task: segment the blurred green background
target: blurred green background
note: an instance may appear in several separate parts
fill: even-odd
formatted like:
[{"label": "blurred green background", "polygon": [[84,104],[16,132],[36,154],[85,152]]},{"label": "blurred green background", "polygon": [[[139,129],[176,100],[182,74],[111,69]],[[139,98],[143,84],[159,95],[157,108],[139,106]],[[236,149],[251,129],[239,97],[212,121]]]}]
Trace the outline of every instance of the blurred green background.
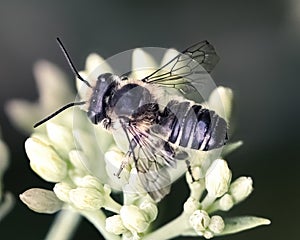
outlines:
[{"label": "blurred green background", "polygon": [[[28,188],[35,187],[53,188],[51,184],[46,183],[31,171],[24,150],[23,143],[27,136],[22,134],[11,125],[4,111],[5,102],[11,99],[20,98],[35,101],[38,95],[32,72],[32,65],[39,59],[51,60],[67,72],[72,83],[73,77],[55,41],[55,36],[60,36],[68,48],[79,69],[83,68],[86,56],[91,52],[97,52],[103,56],[108,57],[125,50],[140,47],[172,47],[182,49],[200,40],[206,39],[213,43],[221,59],[212,75],[217,84],[233,88],[235,95],[235,132],[231,140],[243,140],[245,145],[227,159],[235,177],[245,174],[253,177],[255,190],[249,199],[234,208],[228,215],[255,215],[267,217],[272,220],[272,225],[224,237],[218,239],[297,239],[296,234],[299,229],[299,182],[300,158],[299,124],[300,50],[300,0],[229,1],[100,1],[43,1],[0,0],[0,122],[4,139],[11,149],[11,164],[4,178],[5,191],[11,191],[17,199],[14,209],[0,224],[0,239],[43,239],[53,219],[53,215],[43,215],[32,212],[18,200],[18,195]],[[100,239],[97,231],[87,221],[83,221],[72,239]],[[164,206],[164,211],[170,218],[181,211],[180,207],[185,197],[174,194],[168,198],[174,197],[178,201],[172,205]],[[184,187],[184,183],[178,182],[174,188]]]}]

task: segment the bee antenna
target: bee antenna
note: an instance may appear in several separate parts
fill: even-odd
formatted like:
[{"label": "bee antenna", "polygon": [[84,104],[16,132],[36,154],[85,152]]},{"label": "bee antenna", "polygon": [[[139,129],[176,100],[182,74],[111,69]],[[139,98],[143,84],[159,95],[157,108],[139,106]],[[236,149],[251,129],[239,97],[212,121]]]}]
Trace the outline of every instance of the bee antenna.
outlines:
[{"label": "bee antenna", "polygon": [[71,107],[77,106],[78,105],[82,105],[86,103],[86,101],[82,101],[84,102],[74,102],[67,104],[56,111],[50,115],[40,121],[36,123],[35,123],[33,127],[35,128],[41,125],[47,121],[51,119],[63,111]]},{"label": "bee antenna", "polygon": [[56,39],[58,44],[62,51],[64,55],[67,60],[69,65],[75,76],[83,82],[89,87],[92,88],[89,82],[84,79],[83,78],[79,73],[76,68],[71,59],[71,58],[68,53],[62,42],[58,36]]}]

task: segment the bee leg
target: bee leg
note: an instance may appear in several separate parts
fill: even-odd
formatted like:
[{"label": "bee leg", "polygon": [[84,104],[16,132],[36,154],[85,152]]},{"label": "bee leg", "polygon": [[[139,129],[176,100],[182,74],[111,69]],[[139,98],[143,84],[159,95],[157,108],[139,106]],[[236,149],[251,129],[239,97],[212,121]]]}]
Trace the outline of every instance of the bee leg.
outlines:
[{"label": "bee leg", "polygon": [[125,158],[126,159],[122,160],[121,164],[117,173],[114,173],[114,177],[115,176],[119,178],[120,178],[120,175],[122,171],[126,166],[128,164],[128,160],[130,156],[130,152],[127,152],[125,156]]},{"label": "bee leg", "polygon": [[188,171],[192,179],[192,182],[195,182],[196,181],[192,173],[191,164],[190,166],[190,161],[186,159],[185,161],[187,166]]},{"label": "bee leg", "polygon": [[179,160],[185,160],[185,162],[187,166],[188,173],[189,173],[192,179],[192,182],[195,182],[196,181],[192,173],[191,164],[190,166],[190,161],[188,159],[189,155],[184,151],[178,151],[175,156],[176,159]]},{"label": "bee leg", "polygon": [[134,137],[131,141],[127,130],[128,121],[122,118],[120,118],[120,122],[129,143],[129,149],[125,156],[125,161],[124,159],[121,163],[121,165],[117,173],[115,174],[113,174],[119,178],[120,178],[120,175],[123,169],[125,168],[129,161],[129,159],[131,156],[132,154],[134,161],[136,167],[137,165],[137,159],[135,155],[134,150],[137,145],[137,144]]}]

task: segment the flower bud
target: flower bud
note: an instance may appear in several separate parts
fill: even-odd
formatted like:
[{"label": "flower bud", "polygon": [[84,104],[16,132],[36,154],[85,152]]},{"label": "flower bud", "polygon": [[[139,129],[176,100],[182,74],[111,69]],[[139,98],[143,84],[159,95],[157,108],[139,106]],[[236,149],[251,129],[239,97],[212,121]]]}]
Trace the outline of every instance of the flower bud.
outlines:
[{"label": "flower bud", "polygon": [[87,188],[79,187],[75,189],[74,189],[69,192],[69,196],[71,201],[78,209],[87,210],[98,210],[102,207],[103,207],[105,199],[104,198],[103,194],[99,191],[93,188]]},{"label": "flower bud", "polygon": [[74,167],[74,168],[79,169],[85,172],[87,172],[87,165],[86,167],[87,161],[88,163],[87,157],[84,152],[77,150],[71,150],[69,153],[69,157],[70,161]]},{"label": "flower bud", "polygon": [[108,232],[118,235],[123,234],[125,231],[126,233],[126,228],[124,226],[122,222],[121,216],[119,215],[113,215],[115,216],[108,217],[106,220],[106,225],[105,227]]},{"label": "flower bud", "polygon": [[229,191],[229,192],[233,199],[235,203],[241,202],[242,201],[250,195],[253,190],[253,182],[251,178],[252,177],[240,177],[234,181],[231,185]]},{"label": "flower bud", "polygon": [[140,209],[144,211],[148,218],[148,221],[151,222],[155,220],[157,216],[158,212],[158,210],[156,204],[152,201],[146,198],[139,206]]},{"label": "flower bud", "polygon": [[234,202],[230,194],[226,194],[224,195],[220,198],[218,202],[219,204],[219,210],[226,211],[230,210],[233,207],[234,203]]},{"label": "flower bud", "polygon": [[203,237],[206,239],[210,239],[214,237],[214,235],[211,231],[207,230],[203,233]]},{"label": "flower bud", "polygon": [[229,88],[221,87],[217,87],[219,88],[214,89],[209,98],[209,108],[217,112],[219,116],[220,116],[226,119],[227,123],[231,115],[232,110],[233,94],[232,90]]},{"label": "flower bud", "polygon": [[189,221],[191,225],[198,234],[203,235],[203,233],[206,229],[208,226],[210,222],[210,218],[206,211],[202,210],[195,210],[191,216],[190,215]]},{"label": "flower bud", "polygon": [[33,188],[26,191],[19,196],[22,202],[24,203],[32,210],[39,213],[44,213],[51,214],[56,212],[62,208],[63,204],[63,202],[58,199],[54,193],[54,192],[48,190],[36,188]]},{"label": "flower bud", "polygon": [[200,207],[200,203],[195,199],[193,197],[189,197],[185,203],[184,204],[184,212],[190,214],[191,214],[195,211]]},{"label": "flower bud", "polygon": [[67,173],[67,165],[65,161],[61,159],[59,155],[51,148],[51,146],[37,138],[33,137],[26,140],[25,145],[25,149],[28,157],[30,161],[30,165],[33,170],[40,176],[47,181],[52,182],[58,182],[62,180],[66,177]]},{"label": "flower bud", "polygon": [[83,177],[82,178],[78,177],[74,179],[75,184],[79,187],[88,188],[94,188],[102,192],[103,190],[103,186],[100,182],[99,179],[90,175],[87,175]]},{"label": "flower bud", "polygon": [[61,183],[56,183],[53,189],[54,192],[58,198],[62,201],[66,202],[70,202],[69,196],[69,192],[73,189],[70,185],[64,182],[59,182]]},{"label": "flower bud", "polygon": [[125,227],[133,233],[135,232],[140,233],[144,232],[147,228],[148,228],[149,224],[147,217],[144,212],[134,205],[125,206],[127,205],[123,206],[122,207],[120,211],[120,215],[123,223]]},{"label": "flower bud", "polygon": [[58,150],[58,151],[63,153],[64,157],[68,157],[68,153],[73,149],[74,149],[74,141],[73,137],[72,132],[70,129],[57,124],[51,123],[53,122],[48,122],[46,126],[47,128],[47,133],[50,140],[56,147]]},{"label": "flower bud", "polygon": [[111,149],[105,153],[106,170],[107,174],[109,177],[109,183],[112,188],[116,190],[121,190],[124,185],[128,184],[128,180],[130,175],[129,166],[125,166],[120,175],[118,179],[115,175],[119,170],[123,160],[124,160],[124,153],[123,155],[120,151],[113,149]]},{"label": "flower bud", "polygon": [[231,173],[230,169],[229,169],[226,161],[221,159],[216,159],[211,165],[207,171],[205,179],[206,187],[207,190],[209,195],[216,197],[214,198],[220,197],[228,191],[228,189],[231,179],[232,174]]},{"label": "flower bud", "polygon": [[211,217],[210,222],[208,227],[212,232],[217,234],[221,233],[224,229],[225,228],[225,224],[222,218],[223,217],[217,216],[219,215],[215,215]]},{"label": "flower bud", "polygon": [[132,54],[132,69],[134,69],[136,70],[132,72],[132,76],[130,76],[134,79],[141,79],[146,76],[152,73],[153,71],[153,69],[149,68],[149,66],[156,67],[157,65],[155,61],[152,56],[144,51],[143,49],[138,48],[134,50]]}]

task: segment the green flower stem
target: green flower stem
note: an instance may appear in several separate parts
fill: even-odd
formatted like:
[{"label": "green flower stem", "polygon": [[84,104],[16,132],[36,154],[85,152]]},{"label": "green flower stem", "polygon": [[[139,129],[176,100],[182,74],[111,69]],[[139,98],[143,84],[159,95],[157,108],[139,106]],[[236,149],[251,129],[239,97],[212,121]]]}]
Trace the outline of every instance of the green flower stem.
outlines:
[{"label": "green flower stem", "polygon": [[183,213],[182,214],[170,222],[153,232],[147,235],[142,239],[145,240],[150,240],[157,239],[164,240],[171,239],[175,237],[180,236],[190,229],[191,227],[188,221],[189,214]]},{"label": "green flower stem", "polygon": [[3,199],[0,199],[0,201],[2,200],[2,202],[0,202],[0,222],[1,221],[7,213],[11,210],[13,206],[15,201],[14,202],[14,198],[12,194],[10,193],[6,193],[5,195],[4,193],[4,197]]},{"label": "green flower stem", "polygon": [[81,210],[80,213],[85,217],[95,226],[105,239],[114,240],[120,240],[122,239],[118,236],[110,233],[106,231],[105,227],[105,223],[106,217],[104,213],[101,210],[97,211],[87,211]]},{"label": "green flower stem", "polygon": [[209,194],[207,194],[201,203],[201,209],[207,210],[205,209],[207,209],[212,205],[216,198],[214,198],[216,197]]},{"label": "green flower stem", "polygon": [[66,209],[59,212],[59,213],[52,225],[45,239],[48,240],[66,240],[71,239],[72,236],[76,230],[77,227],[80,221],[80,216],[81,215],[74,211]]},{"label": "green flower stem", "polygon": [[115,201],[115,200],[110,197],[107,197],[106,199],[103,207],[107,210],[111,211],[115,213],[120,213],[121,205]]},{"label": "green flower stem", "polygon": [[215,202],[205,209],[208,214],[210,214],[219,210],[220,206],[219,205],[219,201],[215,201]]}]

